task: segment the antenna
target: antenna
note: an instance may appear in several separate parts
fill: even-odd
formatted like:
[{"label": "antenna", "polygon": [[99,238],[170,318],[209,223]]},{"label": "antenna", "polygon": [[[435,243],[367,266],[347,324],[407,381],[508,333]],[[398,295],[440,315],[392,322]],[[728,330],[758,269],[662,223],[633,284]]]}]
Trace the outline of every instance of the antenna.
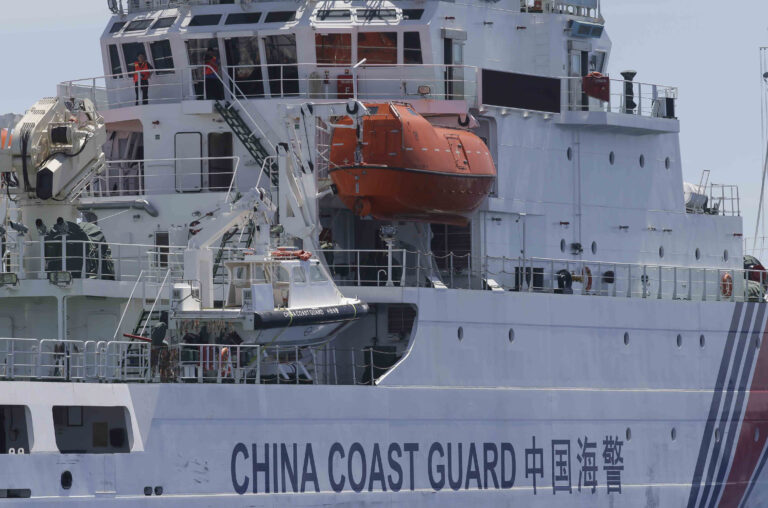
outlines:
[{"label": "antenna", "polygon": [[758,235],[762,230],[762,236],[765,237],[765,208],[764,204],[766,176],[768,172],[768,47],[760,47],[760,54],[761,92],[761,120],[762,138],[765,145],[765,152],[763,158],[763,164],[761,182],[761,189],[754,235],[753,242],[753,254],[757,247]]}]

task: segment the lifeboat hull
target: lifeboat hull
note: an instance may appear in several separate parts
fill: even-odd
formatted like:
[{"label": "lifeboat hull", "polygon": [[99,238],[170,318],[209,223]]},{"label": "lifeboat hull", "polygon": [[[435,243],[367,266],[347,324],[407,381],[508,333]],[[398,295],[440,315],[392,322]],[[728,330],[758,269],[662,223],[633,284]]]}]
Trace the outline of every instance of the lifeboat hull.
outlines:
[{"label": "lifeboat hull", "polygon": [[331,176],[338,190],[338,194],[342,202],[358,216],[371,216],[383,220],[407,220],[458,225],[465,225],[489,193],[495,177],[487,175],[458,175],[454,173],[404,168],[365,166],[359,167],[338,168],[331,171]]},{"label": "lifeboat hull", "polygon": [[351,128],[337,128],[333,135],[330,175],[336,187],[340,200],[358,216],[370,216],[384,220],[402,220],[465,225],[490,192],[496,176],[496,169],[487,146],[479,137],[467,130],[433,126],[407,104],[366,104],[372,114],[362,118],[362,137],[358,139],[356,130]]}]

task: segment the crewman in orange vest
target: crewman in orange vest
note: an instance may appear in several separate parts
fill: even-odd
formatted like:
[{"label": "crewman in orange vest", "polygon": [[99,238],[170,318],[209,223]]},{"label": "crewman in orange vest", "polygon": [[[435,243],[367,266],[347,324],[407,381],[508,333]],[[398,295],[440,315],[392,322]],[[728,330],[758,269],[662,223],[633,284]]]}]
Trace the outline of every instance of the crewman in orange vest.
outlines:
[{"label": "crewman in orange vest", "polygon": [[148,99],[149,79],[152,73],[153,68],[146,59],[145,53],[139,53],[137,56],[137,60],[134,64],[134,71],[133,76],[135,85],[136,105],[139,105],[140,95],[140,91],[143,98],[142,101],[143,104],[148,104]]},{"label": "crewman in orange vest", "polygon": [[220,74],[218,62],[214,49],[210,47],[208,47],[204,59],[205,67],[204,65],[205,98],[209,100],[216,100],[223,99],[223,88],[220,79]]}]

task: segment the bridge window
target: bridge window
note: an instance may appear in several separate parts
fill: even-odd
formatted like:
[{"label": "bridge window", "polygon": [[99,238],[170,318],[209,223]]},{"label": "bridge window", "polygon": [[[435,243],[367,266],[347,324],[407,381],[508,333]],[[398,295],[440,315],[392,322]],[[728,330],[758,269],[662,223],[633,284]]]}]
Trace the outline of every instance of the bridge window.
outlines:
[{"label": "bridge window", "polygon": [[111,27],[109,31],[110,34],[119,32],[126,25],[126,21],[119,21],[114,23]]},{"label": "bridge window", "polygon": [[362,32],[358,34],[358,60],[367,59],[367,64],[397,64],[397,32]]},{"label": "bridge window", "polygon": [[169,247],[169,232],[156,231],[155,234],[155,250],[154,254],[155,258],[155,266],[163,268],[168,267]]},{"label": "bridge window", "polygon": [[396,9],[358,9],[356,13],[359,20],[371,21],[376,20],[393,20],[397,19],[397,13]]},{"label": "bridge window", "polygon": [[337,34],[315,34],[316,44],[316,56],[318,65],[350,65],[352,59],[351,34],[347,33],[341,33]]},{"label": "bridge window", "polygon": [[125,32],[138,31],[143,31],[147,29],[152,23],[154,19],[142,19],[140,20],[135,20],[129,23],[127,27],[125,28]]},{"label": "bridge window", "polygon": [[424,9],[403,9],[403,20],[420,20],[424,13]]},{"label": "bridge window", "polygon": [[225,45],[228,65],[226,69],[231,80],[235,82],[240,91],[246,97],[264,97],[264,88],[259,49],[259,41],[257,37],[239,37],[225,40]]},{"label": "bridge window", "polygon": [[170,42],[167,40],[161,40],[150,43],[150,48],[154,67],[157,71],[157,75],[170,73],[172,71],[162,71],[162,69],[173,69],[174,65]]},{"label": "bridge window", "polygon": [[53,406],[53,415],[56,443],[60,453],[128,453],[130,449],[130,415],[126,407],[74,406]]},{"label": "bridge window", "polygon": [[404,32],[404,64],[423,64],[422,51],[420,37],[420,32]]},{"label": "bridge window", "polygon": [[122,78],[122,66],[120,60],[119,53],[117,45],[109,45],[108,50],[109,52],[111,73],[114,79]]},{"label": "bridge window", "polygon": [[265,21],[266,23],[281,22],[288,22],[295,21],[296,17],[296,11],[274,11],[267,14]]},{"label": "bridge window", "polygon": [[168,28],[172,26],[177,18],[175,17],[164,17],[159,19],[150,27],[153,29],[157,29]]},{"label": "bridge window", "polygon": [[316,17],[318,21],[335,20],[351,20],[351,11],[344,9],[326,9],[324,10],[318,10]]},{"label": "bridge window", "polygon": [[127,43],[122,45],[123,53],[128,72],[134,72],[134,63],[138,60],[138,55],[142,53],[146,54],[145,48],[143,43]]},{"label": "bridge window", "polygon": [[231,14],[226,18],[225,25],[250,24],[254,24],[258,23],[261,17],[262,12],[252,12],[248,13],[235,13]]},{"label": "bridge window", "polygon": [[188,26],[192,27],[199,26],[205,26],[218,25],[223,15],[217,14],[207,14],[205,15],[199,15],[193,16],[188,25]]},{"label": "bridge window", "polygon": [[271,95],[280,97],[297,95],[299,91],[296,41],[295,34],[270,35],[264,38],[266,56],[267,60]]},{"label": "bridge window", "polygon": [[0,454],[28,454],[30,451],[30,439],[28,411],[25,406],[17,405],[2,405],[0,408]]}]

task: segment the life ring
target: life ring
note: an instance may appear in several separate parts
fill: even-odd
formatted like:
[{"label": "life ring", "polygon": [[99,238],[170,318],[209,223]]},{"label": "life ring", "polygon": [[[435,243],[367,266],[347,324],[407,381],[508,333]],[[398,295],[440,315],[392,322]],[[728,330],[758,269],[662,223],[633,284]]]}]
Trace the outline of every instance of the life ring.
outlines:
[{"label": "life ring", "polygon": [[584,266],[582,270],[582,282],[584,286],[584,291],[587,292],[591,290],[593,281],[592,276],[592,272],[588,266]]},{"label": "life ring", "polygon": [[312,256],[311,252],[302,250],[298,252],[298,256],[301,261],[308,261],[310,260]]},{"label": "life ring", "polygon": [[588,77],[593,78],[602,78],[603,76],[603,74],[599,72],[593,71],[588,74]]},{"label": "life ring", "polygon": [[721,293],[723,297],[730,298],[733,293],[733,279],[732,275],[728,272],[723,274],[721,281]]}]

